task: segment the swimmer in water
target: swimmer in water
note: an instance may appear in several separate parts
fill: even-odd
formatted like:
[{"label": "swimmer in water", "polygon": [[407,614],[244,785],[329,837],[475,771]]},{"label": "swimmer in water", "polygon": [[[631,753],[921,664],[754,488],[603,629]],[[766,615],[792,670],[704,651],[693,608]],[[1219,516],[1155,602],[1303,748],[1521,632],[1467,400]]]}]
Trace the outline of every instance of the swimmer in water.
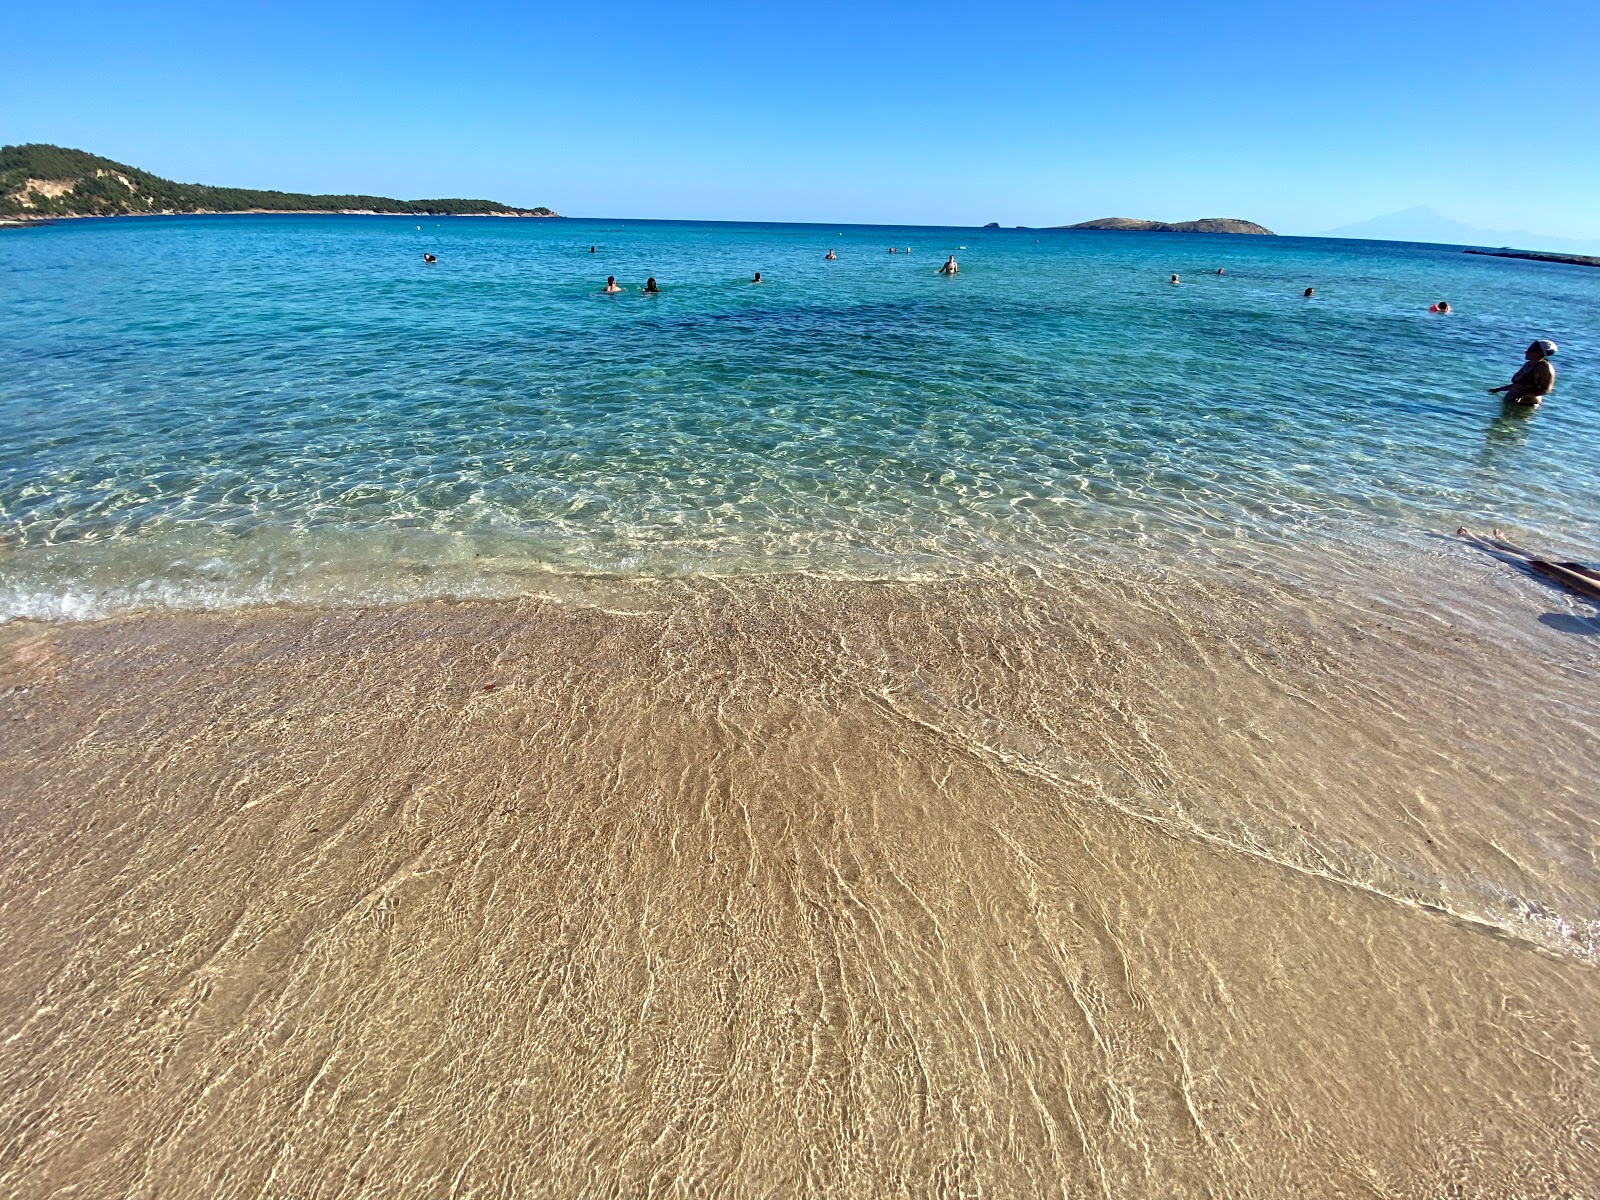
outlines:
[{"label": "swimmer in water", "polygon": [[954,276],[960,270],[953,254],[948,257],[946,262],[938,269],[938,273]]},{"label": "swimmer in water", "polygon": [[1430,313],[1441,314],[1449,314],[1452,310],[1448,301],[1441,300],[1429,308]]},{"label": "swimmer in water", "polygon": [[898,252],[896,247],[888,247],[888,253],[894,254]]},{"label": "swimmer in water", "polygon": [[1515,373],[1510,384],[1488,390],[1493,394],[1502,394],[1508,404],[1536,407],[1553,388],[1557,373],[1549,360],[1557,351],[1556,344],[1546,339],[1538,339],[1531,343],[1525,352],[1525,364]]},{"label": "swimmer in water", "polygon": [[623,288],[616,283],[614,276],[608,276],[606,284],[603,291],[608,294],[614,294],[622,292]]},{"label": "swimmer in water", "polygon": [[645,285],[642,291],[646,294],[659,294],[659,289],[655,277],[648,277]]},{"label": "swimmer in water", "polygon": [[752,283],[757,284],[761,284],[763,281],[760,271],[754,273]]},{"label": "swimmer in water", "polygon": [[427,264],[433,264],[437,261],[436,256],[431,253],[427,253],[425,252],[423,256],[424,262]]},{"label": "swimmer in water", "polygon": [[833,261],[837,260],[837,256],[834,250],[831,247],[825,256],[825,260],[829,261]]},{"label": "swimmer in water", "polygon": [[1216,270],[1215,274],[1221,276],[1226,274],[1225,268],[1219,266]]},{"label": "swimmer in water", "polygon": [[1170,276],[1169,284],[1173,286],[1179,286],[1181,281],[1178,274],[1175,273]]},{"label": "swimmer in water", "polygon": [[1311,287],[1307,287],[1303,293],[1303,298],[1313,298],[1315,293],[1315,289]]},{"label": "swimmer in water", "polygon": [[596,253],[596,247],[592,244],[588,252],[592,254]]}]

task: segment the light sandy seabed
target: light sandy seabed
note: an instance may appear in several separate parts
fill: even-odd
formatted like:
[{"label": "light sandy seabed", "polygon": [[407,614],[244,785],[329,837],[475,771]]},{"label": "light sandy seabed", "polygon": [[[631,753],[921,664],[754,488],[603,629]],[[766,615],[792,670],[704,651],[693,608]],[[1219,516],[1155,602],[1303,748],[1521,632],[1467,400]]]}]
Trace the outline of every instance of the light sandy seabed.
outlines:
[{"label": "light sandy seabed", "polygon": [[1585,1196],[1600,1193],[1595,781],[1599,778],[1592,676],[1446,620],[1317,605],[1294,609],[1112,581],[1024,577],[944,584],[850,584],[803,579],[596,586],[585,599],[170,615],[0,630],[0,1194],[18,1196]]}]

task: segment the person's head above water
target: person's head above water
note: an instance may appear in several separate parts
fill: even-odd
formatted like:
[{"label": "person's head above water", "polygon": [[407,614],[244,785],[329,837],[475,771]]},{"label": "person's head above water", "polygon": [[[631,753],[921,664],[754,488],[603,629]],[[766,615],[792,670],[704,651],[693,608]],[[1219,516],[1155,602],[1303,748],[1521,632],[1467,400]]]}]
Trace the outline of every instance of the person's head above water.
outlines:
[{"label": "person's head above water", "polygon": [[758,270],[754,275],[752,282],[755,283],[759,283],[763,282],[761,274]]},{"label": "person's head above water", "polygon": [[1452,311],[1449,302],[1441,299],[1429,308],[1431,313],[1447,314]]},{"label": "person's head above water", "polygon": [[1225,275],[1226,273],[1224,267],[1218,267],[1215,273],[1218,275]]},{"label": "person's head above water", "polygon": [[1315,289],[1311,287],[1307,287],[1303,293],[1304,298],[1309,298],[1313,297],[1315,293]]},{"label": "person's head above water", "polygon": [[643,291],[650,293],[658,292],[659,290],[655,277],[648,277]]},{"label": "person's head above water", "polygon": [[423,256],[425,263],[434,263],[437,261],[436,256],[431,253],[427,253],[425,252]]},{"label": "person's head above water", "polygon": [[1170,276],[1169,283],[1173,285],[1177,285],[1180,284],[1180,279],[1179,274],[1175,273]]},{"label": "person's head above water", "polygon": [[1558,347],[1554,342],[1547,339],[1535,339],[1525,352],[1525,358],[1531,361],[1549,358],[1557,353]]}]

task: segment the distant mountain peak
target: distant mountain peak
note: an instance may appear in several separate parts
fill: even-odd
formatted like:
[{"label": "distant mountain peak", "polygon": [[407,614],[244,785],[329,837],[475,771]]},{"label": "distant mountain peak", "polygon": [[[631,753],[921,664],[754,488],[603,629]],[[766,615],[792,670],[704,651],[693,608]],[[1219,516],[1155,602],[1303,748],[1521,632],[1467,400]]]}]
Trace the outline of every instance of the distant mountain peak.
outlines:
[{"label": "distant mountain peak", "polygon": [[1385,240],[1485,247],[1515,247],[1577,254],[1600,253],[1600,241],[1563,238],[1517,230],[1489,230],[1447,217],[1429,205],[1418,205],[1406,209],[1328,231],[1317,236],[1337,238]]}]

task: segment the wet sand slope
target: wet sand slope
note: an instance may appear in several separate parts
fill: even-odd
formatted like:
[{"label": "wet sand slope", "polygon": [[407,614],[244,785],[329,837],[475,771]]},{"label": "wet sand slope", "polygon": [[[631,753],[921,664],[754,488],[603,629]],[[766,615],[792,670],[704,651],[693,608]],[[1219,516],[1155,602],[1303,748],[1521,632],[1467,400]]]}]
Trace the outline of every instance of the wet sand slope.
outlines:
[{"label": "wet sand slope", "polygon": [[[1432,1196],[1585,1195],[1600,1189],[1600,1007],[1581,847],[1592,844],[1593,712],[1571,707],[1539,729],[1506,728],[1489,701],[1546,687],[1482,647],[1425,646],[1401,629],[1383,646],[1287,620],[1278,628],[1206,603],[1207,621],[1054,584],[881,586],[798,581],[645,586],[587,605],[539,601],[165,616],[0,631],[0,1078],[0,1193],[22,1196]],[[1543,813],[1547,859],[1516,851],[1513,801]]]}]

